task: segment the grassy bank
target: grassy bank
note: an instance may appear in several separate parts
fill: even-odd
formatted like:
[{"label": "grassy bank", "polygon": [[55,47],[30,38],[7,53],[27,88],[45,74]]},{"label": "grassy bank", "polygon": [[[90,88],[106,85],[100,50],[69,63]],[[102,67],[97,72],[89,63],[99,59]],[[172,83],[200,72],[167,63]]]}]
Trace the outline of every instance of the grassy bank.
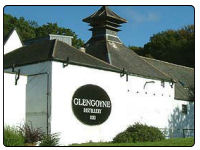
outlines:
[{"label": "grassy bank", "polygon": [[70,146],[193,146],[194,142],[194,138],[175,138],[171,139],[167,139],[162,141],[156,142],[150,142],[134,143],[113,143],[109,142],[105,143],[106,142],[93,143],[89,143],[77,144],[73,144]]}]

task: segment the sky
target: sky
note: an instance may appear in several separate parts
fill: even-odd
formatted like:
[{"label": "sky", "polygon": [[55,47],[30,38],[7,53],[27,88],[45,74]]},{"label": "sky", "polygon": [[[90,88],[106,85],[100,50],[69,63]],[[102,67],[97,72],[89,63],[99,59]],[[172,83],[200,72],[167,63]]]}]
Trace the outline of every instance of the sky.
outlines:
[{"label": "sky", "polygon": [[[157,33],[171,29],[177,30],[187,25],[194,24],[194,8],[191,6],[109,6],[111,10],[112,10],[120,16],[128,21],[128,23],[122,24],[121,30],[118,34],[122,42],[127,46],[139,46],[143,47],[149,41],[150,37]],[[91,27],[86,23],[81,20],[87,17],[96,11],[101,7],[99,6],[5,6],[4,9],[4,13],[9,14],[16,17],[23,17],[27,20],[32,20],[36,21],[40,26],[49,22],[58,24],[58,26],[72,29],[78,36],[80,38],[87,42],[91,36],[91,31],[87,30]]]}]

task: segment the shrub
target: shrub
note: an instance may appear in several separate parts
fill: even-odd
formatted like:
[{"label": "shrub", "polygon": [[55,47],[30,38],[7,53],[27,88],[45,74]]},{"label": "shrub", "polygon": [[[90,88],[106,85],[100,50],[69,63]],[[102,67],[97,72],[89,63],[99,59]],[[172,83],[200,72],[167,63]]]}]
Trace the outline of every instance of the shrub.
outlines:
[{"label": "shrub", "polygon": [[14,127],[6,126],[4,129],[4,145],[7,146],[24,146],[24,140],[25,140],[23,136],[16,127]]},{"label": "shrub", "polygon": [[159,141],[164,139],[164,135],[163,134],[158,128],[151,126],[144,125],[139,123],[135,123],[134,125],[128,127],[125,131],[118,134],[113,140],[114,143],[129,143],[134,142],[132,143],[139,142],[145,142],[149,141],[150,142]]},{"label": "shrub", "polygon": [[24,137],[25,141],[25,143],[34,143],[42,139],[43,133],[40,129],[41,128],[33,128],[31,123],[30,125],[28,124],[24,124],[23,126],[19,127],[19,129],[21,133]]},{"label": "shrub", "polygon": [[119,133],[113,140],[114,143],[131,143],[132,141],[131,133],[126,131]]},{"label": "shrub", "polygon": [[43,135],[41,142],[39,146],[58,146],[59,145],[59,141],[61,139],[57,136],[60,136],[56,133],[53,134]]}]

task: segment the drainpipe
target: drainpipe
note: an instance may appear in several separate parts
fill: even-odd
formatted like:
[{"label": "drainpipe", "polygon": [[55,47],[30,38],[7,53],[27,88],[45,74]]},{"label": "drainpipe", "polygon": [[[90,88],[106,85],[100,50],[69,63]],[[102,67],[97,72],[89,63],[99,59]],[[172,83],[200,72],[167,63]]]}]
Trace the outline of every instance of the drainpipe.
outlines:
[{"label": "drainpipe", "polygon": [[46,119],[47,126],[46,131],[47,129],[47,136],[49,133],[49,127],[48,122],[49,114],[48,116],[49,110],[49,105],[48,107],[49,103],[49,93],[50,95],[49,89],[49,85],[50,77],[49,72],[41,72],[43,73],[32,74],[28,75],[29,77],[34,76],[43,75],[47,75],[47,94],[46,92],[47,96],[47,121]]}]

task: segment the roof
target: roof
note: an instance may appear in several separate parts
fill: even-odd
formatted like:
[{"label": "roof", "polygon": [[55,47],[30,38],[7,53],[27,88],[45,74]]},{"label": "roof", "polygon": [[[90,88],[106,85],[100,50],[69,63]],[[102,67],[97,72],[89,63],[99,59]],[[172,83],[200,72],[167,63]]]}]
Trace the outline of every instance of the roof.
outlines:
[{"label": "roof", "polygon": [[120,69],[94,57],[82,52],[79,50],[65,43],[58,40],[43,40],[43,41],[35,43],[31,45],[25,46],[21,48],[15,50],[5,55],[4,56],[4,70],[13,66],[13,64],[16,66],[20,66],[41,62],[51,60],[63,62],[69,61],[69,64],[77,64],[85,66],[108,70],[119,71],[120,73]]},{"label": "roof", "polygon": [[110,59],[110,64],[111,64],[120,68],[122,68],[126,69],[129,73],[133,73],[133,74],[149,78],[151,78],[163,80],[172,81],[172,78],[171,78],[164,73],[159,71],[159,70],[147,62],[142,59],[133,51],[132,51],[128,48],[122,44],[118,43],[110,42],[108,40],[107,44],[107,48]]},{"label": "roof", "polygon": [[90,16],[82,20],[85,22],[88,22],[93,28],[91,29],[93,33],[91,38],[84,46],[86,50],[86,54],[87,53],[108,63],[121,69],[123,69],[130,74],[132,74],[143,77],[168,81],[172,81],[170,77],[165,74],[161,72],[153,66],[139,57],[136,53],[124,46],[121,41],[117,35],[119,24],[127,22],[127,21],[116,14],[112,11],[106,6],[103,6],[96,12]]},{"label": "roof", "polygon": [[161,71],[166,73],[169,76],[176,82],[175,87],[175,99],[184,100],[188,100],[193,101],[194,95],[194,69],[192,68],[187,67],[170,63],[158,60],[152,59],[151,58],[141,57],[143,59],[151,64],[157,68]]},{"label": "roof", "polygon": [[[30,39],[24,41],[24,45],[31,45],[31,44],[39,42],[45,40],[50,40],[57,39],[66,43],[70,45],[71,45],[71,41],[70,43],[69,40],[72,41],[70,40],[74,37],[72,36],[60,35],[52,34],[48,34],[48,35],[43,37]],[[63,40],[64,39],[66,40]]]},{"label": "roof", "polygon": [[87,54],[88,53],[98,58],[110,63],[112,65],[117,67],[121,69],[125,69],[129,74],[133,74],[139,76],[149,78],[163,80],[168,81],[172,81],[172,78],[160,71],[156,68],[141,58],[134,52],[122,44],[117,42],[112,42],[104,38],[105,39],[101,38],[100,39],[90,40],[85,46]]},{"label": "roof", "polygon": [[102,6],[100,9],[88,17],[82,20],[85,22],[90,23],[95,20],[103,19],[108,18],[116,20],[118,23],[126,23],[127,21],[127,20],[119,16],[111,10],[107,7],[109,6]]},{"label": "roof", "polygon": [[92,46],[93,48],[107,51],[110,58],[110,64],[107,63],[99,59],[81,51],[69,45],[58,40],[43,40],[43,41],[35,43],[31,45],[22,47],[4,55],[4,69],[10,68],[14,65],[17,66],[21,66],[40,62],[47,61],[55,61],[64,62],[68,61],[69,64],[73,64],[96,68],[118,72],[119,72],[123,69],[129,73],[138,76],[155,79],[166,80],[168,81],[172,79],[176,81],[175,88],[175,98],[182,100],[193,100],[191,98],[190,89],[194,89],[194,69],[161,61],[153,59],[143,57],[139,56],[134,52],[129,49],[122,44],[114,42],[104,41],[95,42]]}]

